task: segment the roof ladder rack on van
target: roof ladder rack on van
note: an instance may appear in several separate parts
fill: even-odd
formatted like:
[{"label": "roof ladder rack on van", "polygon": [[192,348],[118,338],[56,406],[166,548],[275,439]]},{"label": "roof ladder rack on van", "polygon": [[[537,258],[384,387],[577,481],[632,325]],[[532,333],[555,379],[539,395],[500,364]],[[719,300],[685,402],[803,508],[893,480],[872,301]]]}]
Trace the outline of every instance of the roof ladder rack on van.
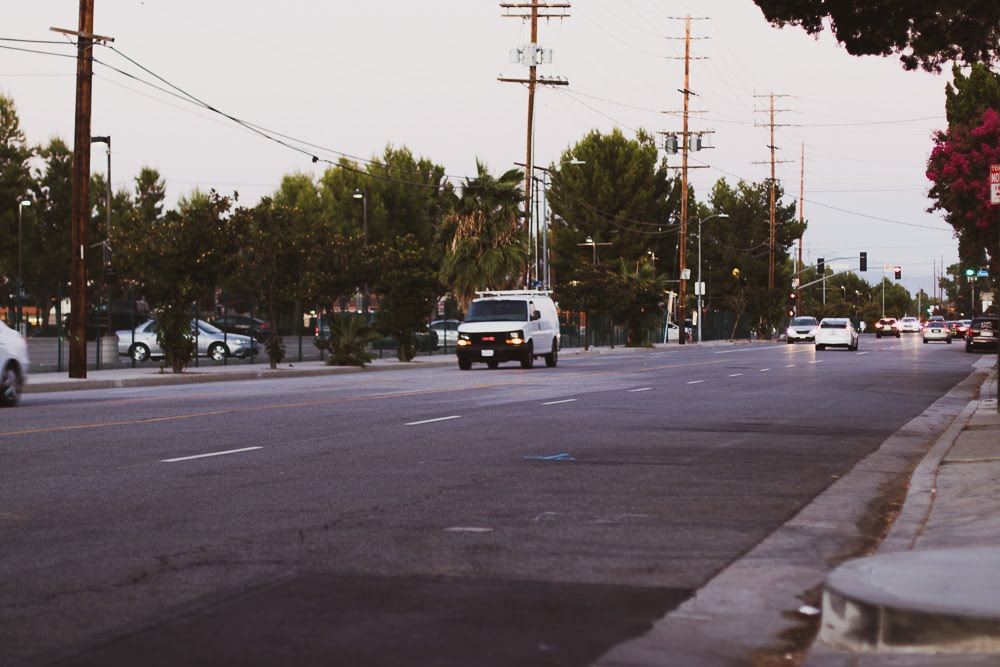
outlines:
[{"label": "roof ladder rack on van", "polygon": [[489,290],[487,291],[477,291],[475,295],[479,298],[498,297],[523,296],[551,296],[552,291],[536,290]]}]

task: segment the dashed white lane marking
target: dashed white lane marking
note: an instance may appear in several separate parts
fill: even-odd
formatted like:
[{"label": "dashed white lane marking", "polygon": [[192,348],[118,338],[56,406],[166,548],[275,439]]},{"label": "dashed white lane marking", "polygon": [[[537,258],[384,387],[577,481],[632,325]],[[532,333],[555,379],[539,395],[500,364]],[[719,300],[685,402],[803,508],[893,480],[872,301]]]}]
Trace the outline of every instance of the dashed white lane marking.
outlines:
[{"label": "dashed white lane marking", "polygon": [[488,527],[464,526],[455,526],[443,529],[446,532],[475,533],[484,533],[493,532],[493,529]]},{"label": "dashed white lane marking", "polygon": [[577,401],[577,399],[562,399],[564,400],[559,400],[547,402],[542,403],[543,406],[554,405],[573,402]]},{"label": "dashed white lane marking", "polygon": [[769,368],[763,368],[758,371],[760,372],[767,372],[773,370]]},{"label": "dashed white lane marking", "polygon": [[703,380],[694,380],[692,381],[688,381],[687,384],[690,385],[702,383],[705,381]]},{"label": "dashed white lane marking", "polygon": [[867,351],[864,352],[860,352],[856,353],[860,356],[861,355],[865,355],[871,353]]},{"label": "dashed white lane marking", "polygon": [[787,364],[786,363],[785,368],[791,368],[796,367],[796,364]]},{"label": "dashed white lane marking", "polygon": [[815,361],[810,361],[809,364],[816,364],[823,363],[823,360],[813,360]]},{"label": "dashed white lane marking", "polygon": [[738,377],[743,375],[743,373],[732,373],[734,374],[730,374],[729,377]]},{"label": "dashed white lane marking", "polygon": [[425,424],[444,421],[458,419],[462,416],[454,415],[443,417],[430,419],[417,421],[405,423],[406,426],[412,426]]},{"label": "dashed white lane marking", "polygon": [[627,390],[631,393],[643,392],[652,390],[652,388],[650,387],[643,387],[645,388],[640,388]]},{"label": "dashed white lane marking", "polygon": [[191,460],[240,453],[262,449],[262,446],[256,446],[244,448],[208,453],[183,457],[174,458],[161,460],[161,462],[167,463],[171,463]]}]

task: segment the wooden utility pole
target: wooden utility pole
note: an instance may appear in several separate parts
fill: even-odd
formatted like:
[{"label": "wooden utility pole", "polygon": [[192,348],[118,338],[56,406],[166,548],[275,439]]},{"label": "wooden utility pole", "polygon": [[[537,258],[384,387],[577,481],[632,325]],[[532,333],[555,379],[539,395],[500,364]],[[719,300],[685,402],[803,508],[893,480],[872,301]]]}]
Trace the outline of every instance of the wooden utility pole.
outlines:
[{"label": "wooden utility pole", "polygon": [[[798,210],[799,214],[799,220],[803,230],[798,240],[798,252],[797,263],[795,272],[797,276],[798,284],[801,284],[801,275],[798,274],[803,270],[804,213],[804,172],[805,174],[804,141],[801,145],[800,168],[800,193]],[[801,291],[797,286],[796,293],[796,308],[801,302]]]},{"label": "wooden utility pole", "polygon": [[78,49],[77,63],[71,225],[72,260],[71,267],[71,297],[69,367],[69,377],[82,379],[87,377],[87,281],[88,226],[90,214],[89,189],[90,179],[91,123],[92,95],[93,47],[96,42],[114,41],[113,38],[93,34],[94,16],[94,0],[80,0],[78,31],[51,27],[55,32],[76,37]]},{"label": "wooden utility pole", "polygon": [[677,323],[679,327],[679,344],[686,344],[686,331],[685,324],[687,312],[686,306],[687,288],[687,234],[689,219],[689,168],[707,168],[708,164],[693,166],[689,164],[689,151],[694,150],[702,150],[702,136],[714,134],[712,130],[690,131],[690,116],[692,112],[690,108],[690,97],[693,93],[690,86],[690,62],[695,59],[691,55],[691,25],[693,18],[689,15],[684,17],[685,26],[684,37],[684,79],[683,88],[679,90],[683,95],[681,136],[678,141],[675,132],[659,132],[667,136],[667,152],[673,154],[679,149],[681,153],[681,180],[680,221],[678,239],[678,271],[679,283],[677,303]]},{"label": "wooden utility pole", "polygon": [[80,5],[76,86],[75,121],[71,223],[72,227],[71,314],[70,323],[69,378],[87,378],[87,275],[88,227],[90,210],[89,199],[90,172],[93,46],[94,0],[80,0]]},{"label": "wooden utility pole", "polygon": [[766,125],[770,128],[770,141],[768,146],[770,155],[769,204],[769,226],[768,245],[769,251],[768,274],[768,289],[772,291],[775,287],[776,259],[776,165],[785,161],[776,159],[776,152],[778,148],[775,141],[776,113],[787,110],[779,110],[775,108],[775,98],[780,97],[786,97],[786,95],[777,95],[772,92],[767,95],[758,95],[754,98],[767,97],[769,101],[769,120]]},{"label": "wooden utility pole", "polygon": [[501,3],[500,7],[507,12],[502,15],[530,21],[530,43],[512,52],[517,55],[517,61],[529,66],[529,75],[526,79],[499,77],[500,81],[504,82],[526,84],[528,88],[528,101],[527,116],[524,203],[525,210],[524,229],[530,233],[532,225],[534,152],[534,109],[535,93],[537,85],[568,85],[568,80],[557,78],[539,78],[537,74],[537,66],[551,61],[551,52],[538,47],[538,19],[568,18],[569,14],[564,11],[572,6],[568,3],[551,3],[532,0],[530,2],[512,3]]},{"label": "wooden utility pole", "polygon": [[685,275],[687,268],[687,236],[689,192],[688,177],[689,138],[690,64],[691,16],[685,16],[683,107],[682,133],[683,139],[681,148],[682,156],[681,215],[679,235],[679,265],[680,275],[678,303],[678,318],[679,344],[686,344],[686,309],[687,281]]}]

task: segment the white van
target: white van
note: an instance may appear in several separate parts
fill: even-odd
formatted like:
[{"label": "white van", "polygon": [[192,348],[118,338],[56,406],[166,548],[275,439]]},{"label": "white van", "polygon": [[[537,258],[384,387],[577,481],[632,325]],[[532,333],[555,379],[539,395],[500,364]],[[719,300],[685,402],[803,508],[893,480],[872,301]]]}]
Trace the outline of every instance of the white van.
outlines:
[{"label": "white van", "polygon": [[543,356],[547,367],[556,367],[561,343],[559,323],[555,305],[548,292],[531,290],[477,292],[477,297],[470,306],[464,321],[459,325],[456,351],[460,370],[469,370],[474,362],[483,362],[493,370],[502,362],[518,360],[523,368],[532,368],[535,358]]}]

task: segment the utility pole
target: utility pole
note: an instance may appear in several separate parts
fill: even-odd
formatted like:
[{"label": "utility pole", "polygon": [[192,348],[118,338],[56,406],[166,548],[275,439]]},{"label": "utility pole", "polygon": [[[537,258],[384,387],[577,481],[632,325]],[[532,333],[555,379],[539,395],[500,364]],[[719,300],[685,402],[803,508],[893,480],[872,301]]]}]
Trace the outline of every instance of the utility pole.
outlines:
[{"label": "utility pole", "polygon": [[519,18],[530,21],[530,43],[511,51],[511,60],[529,66],[529,78],[511,78],[501,77],[497,80],[502,82],[526,84],[528,88],[528,99],[526,141],[526,159],[524,203],[524,229],[530,233],[532,222],[533,197],[534,109],[535,93],[537,85],[566,86],[570,82],[563,78],[537,77],[537,65],[552,63],[552,50],[540,48],[538,44],[538,19],[568,18],[566,11],[572,6],[568,3],[552,3],[533,0],[529,2],[500,3],[500,7],[505,10],[504,17]]},{"label": "utility pole", "polygon": [[50,30],[76,37],[78,49],[77,60],[74,145],[71,221],[72,232],[71,301],[69,371],[70,378],[82,379],[87,377],[87,261],[90,171],[93,47],[96,42],[115,41],[111,38],[93,34],[95,0],[79,0],[79,25],[77,31],[55,28]]},{"label": "utility pole", "polygon": [[[803,262],[804,221],[804,182],[805,164],[804,141],[801,145],[800,168],[800,195],[798,208],[800,225],[802,225],[803,231],[798,240],[798,253],[796,269],[796,275],[804,269]],[[801,291],[797,286],[796,291],[796,309],[801,302]],[[797,278],[797,285],[801,284],[801,279]]]},{"label": "utility pole", "polygon": [[[689,152],[711,147],[710,143],[703,143],[704,134],[709,136],[715,132],[708,130],[690,132],[690,96],[694,94],[690,86],[690,64],[692,59],[704,59],[691,57],[691,25],[693,18],[688,14],[684,19],[684,77],[683,88],[679,90],[683,97],[681,135],[679,141],[676,132],[659,132],[667,136],[665,142],[665,149],[668,154],[676,154],[679,148],[681,155],[681,167],[680,228],[678,238],[678,252],[679,284],[677,304],[677,317],[680,334],[679,343],[683,345],[687,342],[685,334],[687,283],[690,272],[687,268],[687,235],[689,212],[689,185],[688,170],[694,168],[689,163]],[[709,165],[698,165],[700,169]]]},{"label": "utility pole", "polygon": [[776,164],[788,161],[775,159],[778,148],[775,139],[775,128],[780,126],[776,124],[776,113],[784,111],[775,108],[775,99],[779,97],[787,97],[787,95],[777,95],[773,92],[766,95],[755,95],[755,99],[765,97],[769,100],[769,121],[766,125],[770,128],[770,141],[768,148],[770,153],[769,214],[769,234],[768,245],[769,251],[768,274],[768,289],[772,291],[775,287],[776,233]]}]

